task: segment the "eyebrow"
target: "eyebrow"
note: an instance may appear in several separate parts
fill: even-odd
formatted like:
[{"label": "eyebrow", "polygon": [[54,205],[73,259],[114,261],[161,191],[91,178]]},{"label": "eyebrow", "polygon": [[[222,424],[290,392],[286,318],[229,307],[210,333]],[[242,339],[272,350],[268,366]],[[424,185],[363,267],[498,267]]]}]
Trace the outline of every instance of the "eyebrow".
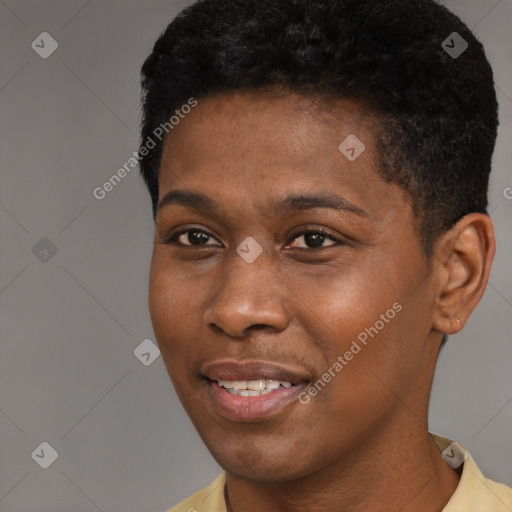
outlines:
[{"label": "eyebrow", "polygon": [[[274,209],[277,213],[287,213],[291,211],[304,211],[319,208],[327,208],[356,214],[361,216],[368,217],[367,213],[344,198],[329,192],[321,192],[323,193],[289,195],[279,200],[275,199],[270,201],[270,207]],[[219,211],[223,209],[216,200],[202,193],[193,191],[179,190],[171,190],[161,199],[158,206],[158,211],[172,204],[179,205],[197,210]]]}]

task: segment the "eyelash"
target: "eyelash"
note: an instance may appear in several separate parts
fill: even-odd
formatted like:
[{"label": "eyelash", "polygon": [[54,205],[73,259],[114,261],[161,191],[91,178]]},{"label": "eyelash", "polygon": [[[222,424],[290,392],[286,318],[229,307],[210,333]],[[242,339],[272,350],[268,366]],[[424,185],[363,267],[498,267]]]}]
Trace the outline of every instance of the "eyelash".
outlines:
[{"label": "eyelash", "polygon": [[[323,247],[303,247],[298,249],[306,249],[310,251],[321,249],[325,249],[328,247],[347,245],[345,242],[332,236],[328,232],[321,228],[314,228],[316,229],[308,228],[310,229],[305,229],[293,235],[290,241],[294,241],[302,236],[312,234],[321,234],[335,243],[331,245]],[[210,245],[192,244],[188,245],[179,243],[177,240],[181,235],[193,232],[203,233],[216,240],[217,240],[215,236],[207,230],[196,228],[190,228],[178,232],[170,236],[162,242],[166,245],[179,245],[185,247],[197,247],[201,248],[208,247],[214,247]]]}]

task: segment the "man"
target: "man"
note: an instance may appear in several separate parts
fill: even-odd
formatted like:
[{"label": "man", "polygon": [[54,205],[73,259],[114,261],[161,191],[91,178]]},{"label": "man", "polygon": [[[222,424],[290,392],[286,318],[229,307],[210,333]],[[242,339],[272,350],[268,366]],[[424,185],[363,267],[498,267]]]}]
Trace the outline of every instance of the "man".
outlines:
[{"label": "man", "polygon": [[175,390],[203,441],[224,471],[212,484],[175,507],[171,511],[349,511],[504,512],[512,510],[512,489],[484,478],[464,446],[428,431],[428,403],[437,357],[445,337],[461,330],[484,293],[495,250],[493,227],[487,212],[487,187],[498,122],[492,72],[480,43],[457,17],[431,0],[260,0],[202,0],[185,9],[160,36],[142,69],[143,110],[141,171],[151,195],[156,228],[150,276],[149,305],[155,335]]}]

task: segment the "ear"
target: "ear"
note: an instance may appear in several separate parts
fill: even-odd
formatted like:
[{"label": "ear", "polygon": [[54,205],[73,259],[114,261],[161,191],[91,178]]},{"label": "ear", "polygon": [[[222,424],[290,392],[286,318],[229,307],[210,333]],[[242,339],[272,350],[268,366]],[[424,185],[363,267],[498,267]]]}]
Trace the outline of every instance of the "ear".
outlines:
[{"label": "ear", "polygon": [[485,290],[489,277],[496,246],[493,225],[489,216],[485,214],[473,213],[464,217],[437,241],[435,248],[436,271],[438,275],[435,302],[433,329],[445,334],[453,334],[458,332],[462,329],[471,313],[479,302]]}]

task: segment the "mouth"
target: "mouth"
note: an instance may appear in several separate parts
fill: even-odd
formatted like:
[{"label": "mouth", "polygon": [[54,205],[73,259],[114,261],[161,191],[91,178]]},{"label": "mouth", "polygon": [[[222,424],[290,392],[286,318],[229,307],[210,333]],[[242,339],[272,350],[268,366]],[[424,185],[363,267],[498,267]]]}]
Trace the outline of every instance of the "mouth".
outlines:
[{"label": "mouth", "polygon": [[239,421],[259,421],[276,416],[289,406],[296,402],[299,395],[309,384],[310,378],[304,370],[284,367],[267,362],[242,362],[227,361],[211,364],[205,368],[201,375],[208,381],[208,396],[213,407],[221,415],[229,419]]},{"label": "mouth", "polygon": [[218,380],[217,384],[231,394],[239,396],[260,396],[274,392],[279,389],[288,389],[295,385],[287,381],[281,381],[270,379],[259,379],[255,380],[244,380],[236,381]]}]

